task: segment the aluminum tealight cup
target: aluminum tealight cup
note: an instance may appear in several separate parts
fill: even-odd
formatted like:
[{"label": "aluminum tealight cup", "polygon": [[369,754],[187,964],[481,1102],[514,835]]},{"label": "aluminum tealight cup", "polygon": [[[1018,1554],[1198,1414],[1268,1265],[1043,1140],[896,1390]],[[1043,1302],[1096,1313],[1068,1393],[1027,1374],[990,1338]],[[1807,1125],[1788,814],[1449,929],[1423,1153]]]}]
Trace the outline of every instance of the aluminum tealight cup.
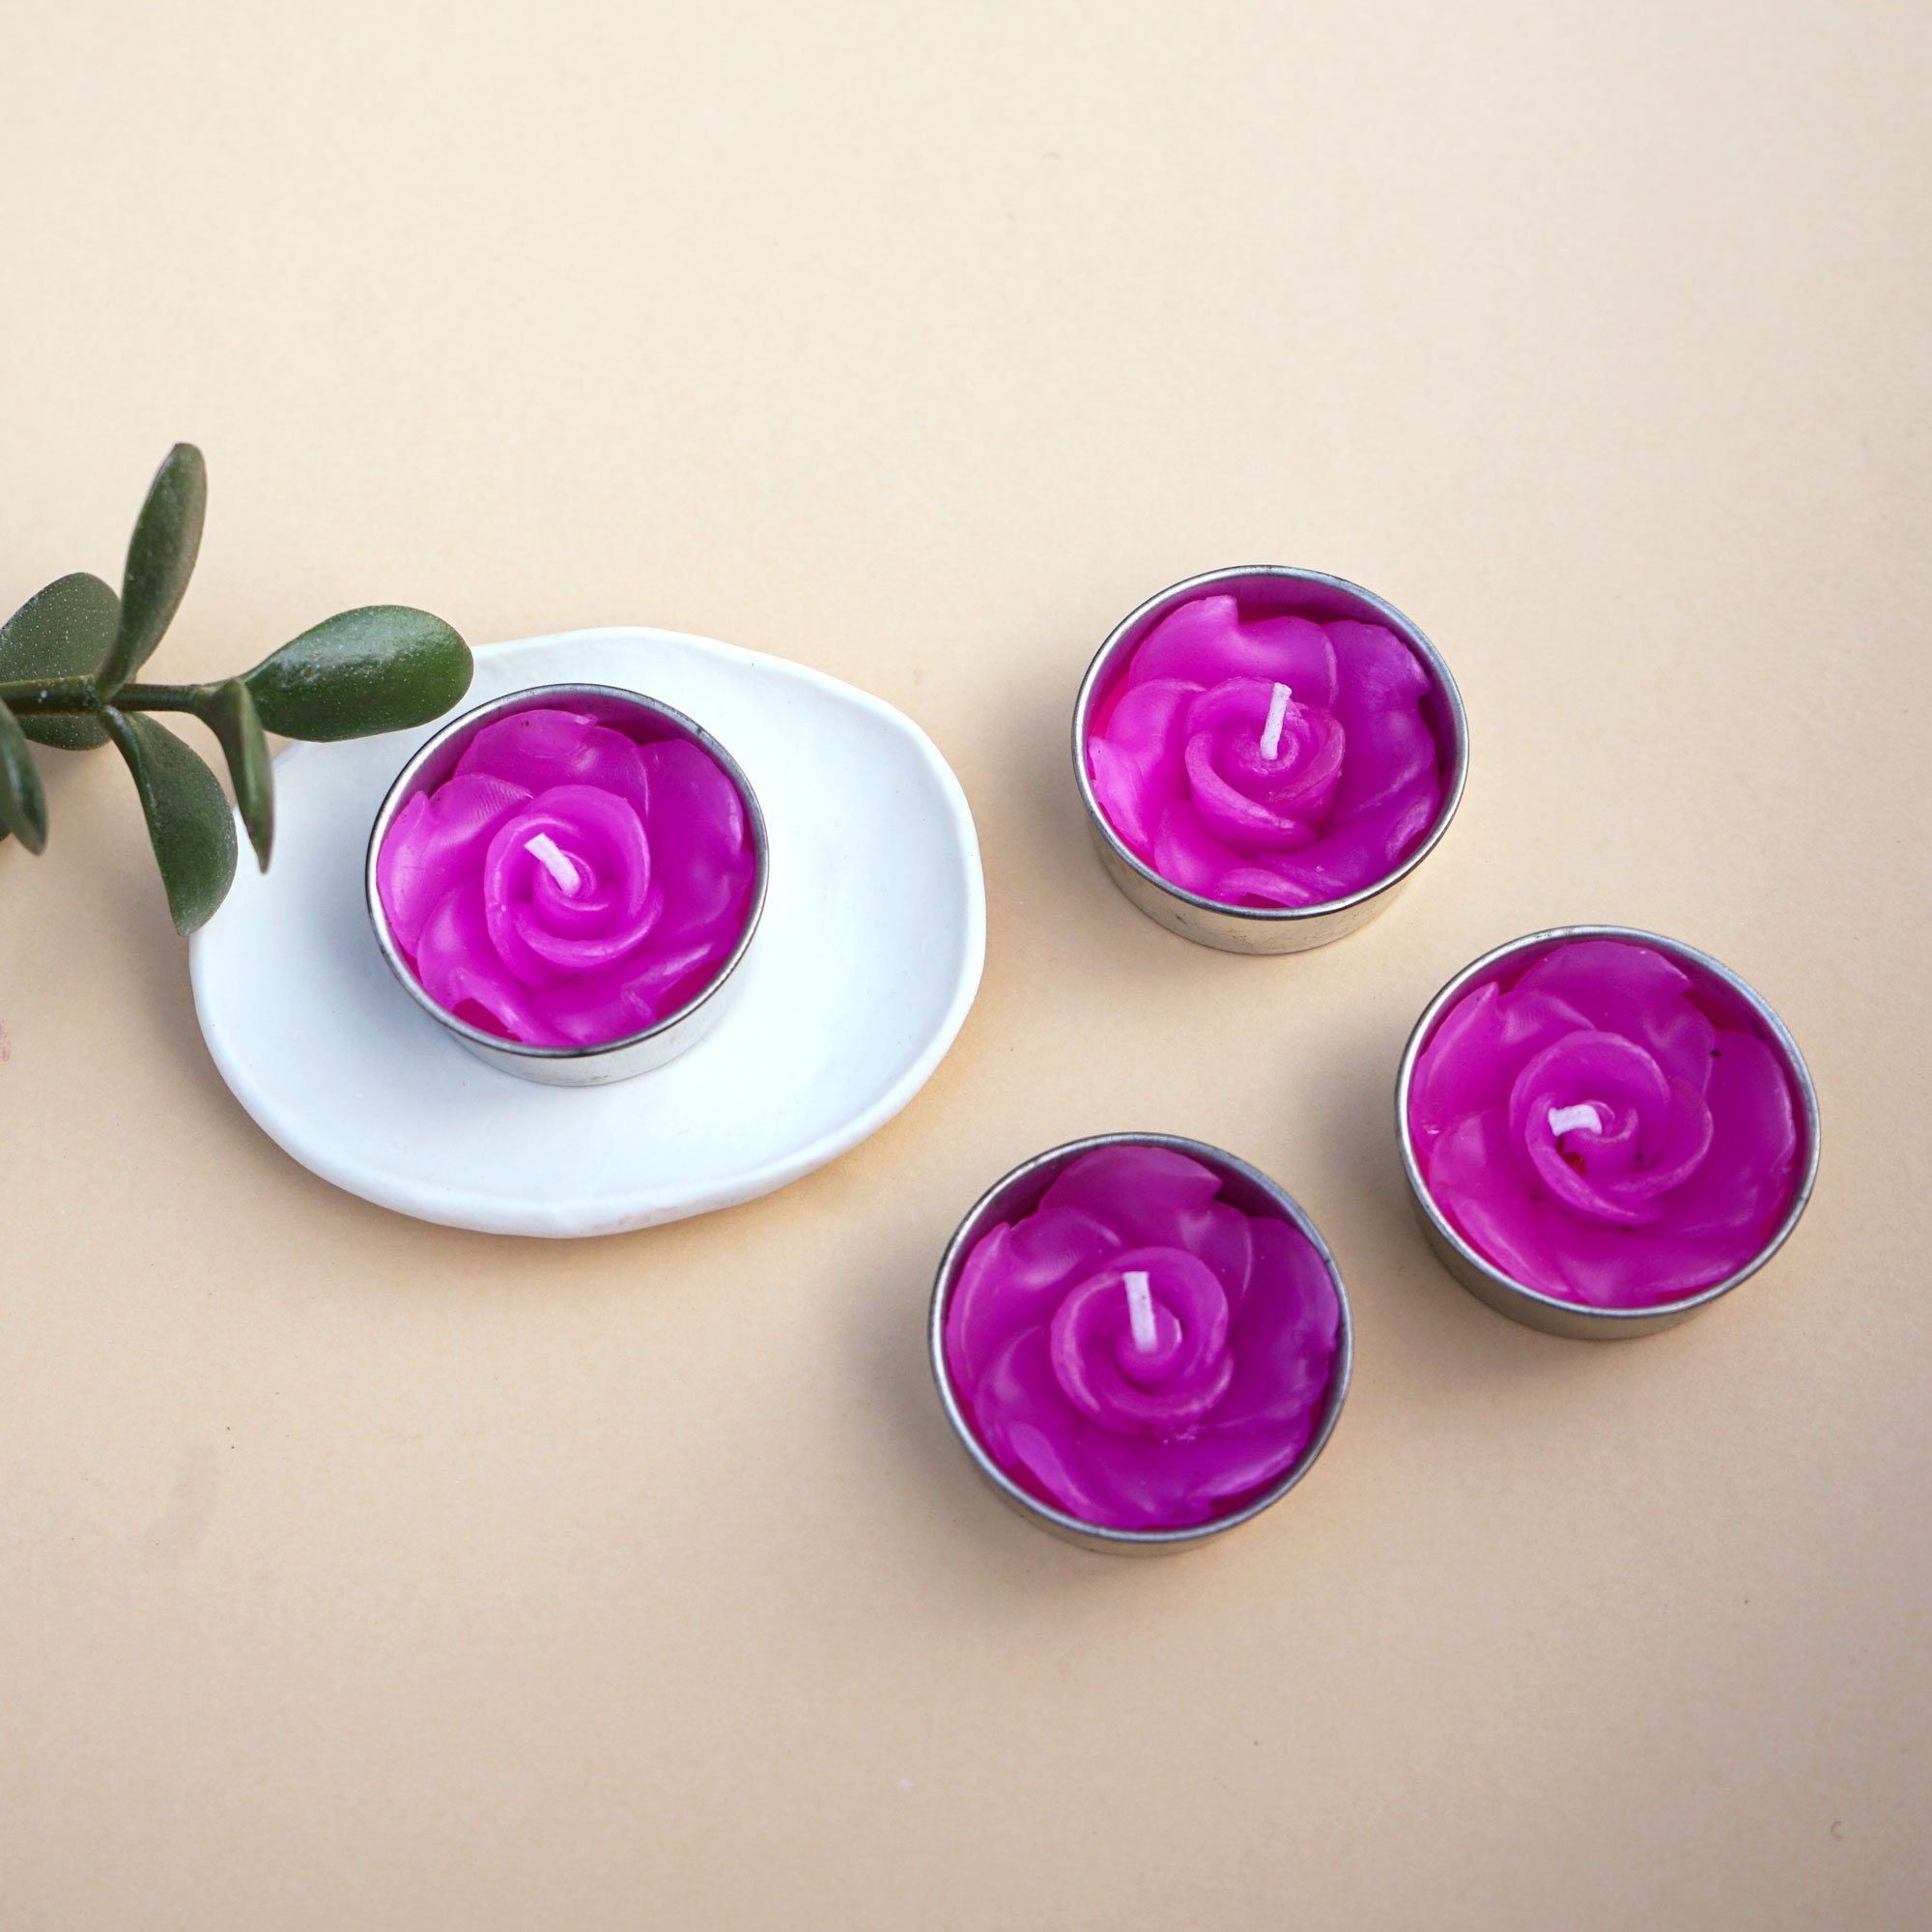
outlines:
[{"label": "aluminum tealight cup", "polygon": [[[740,970],[759,924],[768,884],[769,859],[766,826],[755,793],[738,763],[715,738],[679,710],[634,691],[601,685],[556,684],[519,690],[469,711],[442,727],[415,753],[394,781],[374,820],[365,865],[365,895],[377,944],[396,979],[414,1003],[477,1057],[502,1071],[544,1085],[582,1087],[611,1084],[660,1067],[699,1041],[720,1022],[743,981]],[[430,997],[402,954],[388,924],[378,886],[378,859],[393,818],[412,798],[445,781],[477,730],[506,716],[544,706],[573,710],[627,732],[647,727],[651,741],[681,739],[698,746],[722,766],[743,800],[756,871],[743,931],[714,979],[687,1005],[643,1031],[610,1041],[582,1047],[533,1046],[484,1031],[457,1017]]]},{"label": "aluminum tealight cup", "polygon": [[[1303,1208],[1272,1179],[1225,1151],[1188,1139],[1160,1133],[1117,1133],[1076,1140],[1038,1154],[1007,1174],[980,1198],[957,1228],[939,1264],[928,1317],[930,1359],[939,1396],[952,1429],[976,1469],[1005,1502],[1032,1522],[1083,1548],[1107,1553],[1147,1554],[1190,1548],[1248,1521],[1284,1497],[1313,1466],[1332,1433],[1349,1390],[1352,1361],[1352,1325],[1348,1296],[1331,1252]],[[1059,1174],[1073,1160],[1095,1150],[1119,1146],[1152,1147],[1187,1156],[1212,1171],[1222,1182],[1220,1198],[1247,1214],[1287,1220],[1308,1239],[1326,1267],[1340,1305],[1336,1345],[1326,1390],[1310,1438],[1293,1463],[1265,1490],[1230,1514],[1202,1523],[1170,1529],[1129,1530],[1092,1523],[1057,1508],[1026,1491],[994,1461],[981,1443],[953,1384],[944,1347],[948,1311],[966,1260],[980,1237],[1002,1222],[1032,1211]]]},{"label": "aluminum tealight cup", "polygon": [[[1457,684],[1435,646],[1407,617],[1375,594],[1334,576],[1284,566],[1261,565],[1220,569],[1184,580],[1157,593],[1125,617],[1104,641],[1082,681],[1072,717],[1073,759],[1077,783],[1100,858],[1109,877],[1134,905],[1166,928],[1198,943],[1227,952],[1254,954],[1293,952],[1325,944],[1354,931],[1380,913],[1441,839],[1461,802],[1466,780],[1468,750],[1466,720]],[[1435,817],[1418,846],[1387,873],[1346,897],[1302,907],[1245,907],[1207,898],[1163,877],[1129,849],[1106,819],[1093,789],[1086,753],[1090,718],[1122,675],[1135,650],[1156,624],[1181,604],[1209,593],[1234,594],[1248,615],[1299,615],[1321,623],[1350,619],[1383,626],[1403,640],[1430,678],[1421,713],[1437,745],[1444,792]]]},{"label": "aluminum tealight cup", "polygon": [[[1551,928],[1509,942],[1468,964],[1435,996],[1417,1021],[1402,1056],[1395,1091],[1398,1138],[1406,1177],[1429,1244],[1453,1277],[1486,1305],[1532,1328],[1570,1338],[1600,1340],[1637,1337],[1680,1323],[1728,1293],[1767,1264],[1796,1228],[1814,1188],[1820,1151],[1819,1106],[1811,1077],[1796,1042],[1777,1015],[1751,986],[1717,960],[1683,943],[1644,930],[1603,925]],[[1792,1084],[1802,1134],[1796,1179],[1784,1214],[1757,1253],[1727,1278],[1672,1301],[1627,1309],[1591,1307],[1554,1297],[1516,1281],[1484,1258],[1458,1233],[1430,1193],[1422,1175],[1411,1133],[1408,1101],[1417,1061],[1451,1005],[1466,990],[1506,974],[1513,979],[1542,955],[1561,946],[1591,939],[1620,940],[1654,949],[1685,969],[1700,993],[1726,1008],[1725,1020],[1755,1034],[1778,1057]]]}]

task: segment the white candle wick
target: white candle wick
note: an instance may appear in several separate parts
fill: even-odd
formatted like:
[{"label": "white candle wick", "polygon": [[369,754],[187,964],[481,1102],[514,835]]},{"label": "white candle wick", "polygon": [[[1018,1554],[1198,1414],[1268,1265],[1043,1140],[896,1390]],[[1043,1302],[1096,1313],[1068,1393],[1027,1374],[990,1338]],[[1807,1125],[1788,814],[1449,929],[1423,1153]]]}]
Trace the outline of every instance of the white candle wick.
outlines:
[{"label": "white candle wick", "polygon": [[1262,736],[1260,750],[1264,760],[1272,761],[1278,756],[1287,710],[1293,696],[1292,686],[1278,682],[1273,685],[1268,713]]},{"label": "white candle wick", "polygon": [[1557,1137],[1576,1129],[1585,1129],[1601,1135],[1604,1130],[1604,1120],[1596,1104],[1584,1102],[1574,1106],[1549,1109],[1548,1119],[1550,1132]]},{"label": "white candle wick", "polygon": [[1135,1350],[1142,1354],[1151,1353],[1157,1346],[1158,1337],[1149,1273],[1142,1271],[1128,1271],[1122,1275],[1128,1303],[1131,1333]]},{"label": "white candle wick", "polygon": [[578,867],[559,847],[548,834],[539,833],[526,840],[526,849],[543,865],[565,895],[573,895],[582,888],[582,878]]}]

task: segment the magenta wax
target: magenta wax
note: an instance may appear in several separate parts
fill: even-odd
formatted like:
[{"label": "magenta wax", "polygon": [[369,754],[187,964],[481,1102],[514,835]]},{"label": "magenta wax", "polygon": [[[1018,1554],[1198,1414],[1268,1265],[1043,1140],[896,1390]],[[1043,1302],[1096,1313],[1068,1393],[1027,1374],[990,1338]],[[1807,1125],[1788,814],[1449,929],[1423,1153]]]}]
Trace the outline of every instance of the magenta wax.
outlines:
[{"label": "magenta wax", "polygon": [[1441,752],[1425,713],[1431,675],[1408,644],[1381,623],[1251,611],[1232,592],[1207,591],[1176,606],[1149,631],[1089,718],[1085,753],[1094,801],[1122,846],[1163,879],[1206,899],[1240,908],[1301,908],[1346,899],[1394,873],[1421,846],[1441,813],[1445,793]]},{"label": "magenta wax", "polygon": [[[1325,1435],[1346,1384],[1345,1304],[1328,1256],[1281,1208],[1278,1189],[1215,1151],[1182,1151],[1193,1143],[1118,1138],[1041,1157],[988,1196],[995,1218],[973,1234],[935,1321],[944,1385],[983,1456],[1020,1492],[1085,1525],[1125,1532],[1177,1531],[1239,1515],[1281,1487]],[[1043,1165],[1053,1178],[1031,1205],[1002,1215],[1002,1200]],[[1229,1167],[1250,1181],[1241,1206],[1230,1199]]]},{"label": "magenta wax", "polygon": [[1642,935],[1541,936],[1503,952],[1451,996],[1411,1058],[1406,1119],[1416,1172],[1434,1207],[1481,1261],[1533,1293],[1594,1310],[1641,1311],[1680,1301],[1746,1273],[1788,1231],[1816,1157],[1808,1082],[1795,1049],[1755,996],[1703,956]]},{"label": "magenta wax", "polygon": [[540,701],[496,718],[476,730],[444,779],[410,798],[389,823],[376,858],[376,882],[393,944],[430,999],[457,1019],[497,1037],[542,1048],[590,1047],[642,1034],[698,999],[729,961],[751,916],[757,867],[745,801],[729,773],[702,745],[659,731],[646,705],[613,719]]}]

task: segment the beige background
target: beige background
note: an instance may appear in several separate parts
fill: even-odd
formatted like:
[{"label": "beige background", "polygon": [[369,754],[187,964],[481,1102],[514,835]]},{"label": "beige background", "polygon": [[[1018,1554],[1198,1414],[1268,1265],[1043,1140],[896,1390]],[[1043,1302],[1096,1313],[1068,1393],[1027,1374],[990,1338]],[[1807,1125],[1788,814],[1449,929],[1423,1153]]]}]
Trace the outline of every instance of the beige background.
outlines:
[{"label": "beige background", "polygon": [[[0,570],[10,603],[70,568],[114,574],[147,475],[176,437],[203,444],[213,483],[202,571],[161,664],[212,675],[350,603],[420,602],[479,641],[591,622],[659,622],[783,654],[866,685],[917,716],[958,768],[983,835],[992,930],[983,996],[954,1053],[909,1113],[849,1158],[764,1203],[659,1233],[554,1247],[418,1227],[335,1192],[284,1158],[233,1104],[205,1056],[126,779],[109,753],[55,770],[48,855],[1,849],[0,1923],[15,1928],[1029,1927],[1919,1927],[1932,1875],[1926,893],[1932,24],[1919,2],[818,5],[83,6],[10,0],[0,117]],[[1333,1240],[1357,1310],[1357,1391],[1318,1474],[1275,1514],[1204,1553],[1134,1565],[1064,1549],[997,1507],[953,1448],[928,1388],[921,1324],[938,1249],[983,1183],[1062,1137],[1138,1125],[1222,1141],[1283,1179]],[[1779,1264],[1688,1330],[1622,1347],[1545,1340],[1483,1311],[1427,1259],[1393,1157],[1389,1086],[1406,1029],[1435,985],[1489,944],[1570,918],[1644,923],[1702,944],[1759,984],[1809,1052],[1828,1118],[1821,1192]],[[1440,642],[1472,712],[1474,776],[1455,833],[1382,923],[1316,956],[1234,960],[1170,939],[1111,892],[1087,849],[1062,743],[1078,673],[1115,618],[1178,575],[1249,559],[1323,566],[1386,593]]]}]

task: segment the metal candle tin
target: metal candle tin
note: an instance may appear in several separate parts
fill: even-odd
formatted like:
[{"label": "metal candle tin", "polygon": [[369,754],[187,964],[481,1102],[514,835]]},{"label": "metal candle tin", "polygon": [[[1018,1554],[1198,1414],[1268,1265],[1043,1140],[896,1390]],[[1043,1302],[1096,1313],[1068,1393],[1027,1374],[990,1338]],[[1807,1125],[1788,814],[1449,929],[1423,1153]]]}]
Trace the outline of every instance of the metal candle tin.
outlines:
[{"label": "metal candle tin", "polygon": [[[1773,1009],[1750,985],[1712,957],[1681,942],[1643,930],[1605,925],[1579,925],[1544,930],[1510,942],[1481,956],[1453,978],[1431,1001],[1412,1030],[1402,1057],[1395,1091],[1398,1137],[1405,1174],[1429,1243],[1447,1269],[1471,1293],[1496,1311],[1538,1330],[1572,1338],[1602,1340],[1639,1336],[1674,1325],[1718,1300],[1764,1266],[1787,1239],[1803,1214],[1815,1183],[1820,1149],[1819,1106],[1810,1074],[1793,1037]],[[1409,1094],[1417,1060],[1450,1005],[1466,990],[1510,969],[1520,972],[1554,947],[1588,939],[1623,940],[1655,949],[1685,968],[1701,988],[1712,989],[1731,1008],[1730,1020],[1752,1030],[1783,1062],[1792,1081],[1804,1131],[1798,1178],[1784,1216],[1758,1253],[1728,1278],[1674,1301],[1634,1309],[1594,1308],[1556,1298],[1515,1281],[1478,1254],[1452,1226],[1425,1186],[1409,1128]]]},{"label": "metal candle tin", "polygon": [[[1008,1173],[979,1199],[954,1233],[939,1264],[929,1309],[930,1365],[948,1420],[972,1463],[1000,1497],[1023,1517],[1080,1548],[1107,1553],[1157,1553],[1191,1547],[1252,1520],[1288,1493],[1313,1465],[1335,1427],[1350,1385],[1352,1361],[1352,1322],[1346,1291],[1329,1248],[1302,1208],[1271,1179],[1223,1150],[1185,1138],[1157,1133],[1116,1133],[1076,1140],[1040,1153]],[[1311,1437],[1294,1463],[1264,1492],[1236,1512],[1207,1522],[1166,1530],[1127,1530],[1087,1522],[1029,1493],[996,1463],[981,1444],[954,1388],[944,1350],[949,1305],[967,1257],[979,1239],[999,1223],[1032,1210],[1063,1169],[1079,1156],[1101,1148],[1129,1145],[1160,1148],[1190,1157],[1214,1172],[1223,1183],[1220,1198],[1245,1212],[1286,1219],[1307,1237],[1324,1264],[1336,1291],[1340,1313],[1330,1380]]]},{"label": "metal candle tin", "polygon": [[[1082,682],[1072,716],[1072,749],[1075,777],[1100,858],[1110,878],[1140,910],[1170,930],[1203,945],[1241,954],[1285,953],[1310,949],[1348,935],[1377,916],[1441,839],[1458,809],[1465,784],[1468,758],[1466,718],[1456,683],[1436,649],[1408,618],[1376,595],[1338,577],[1285,566],[1262,565],[1218,569],[1184,580],[1151,597],[1118,625],[1100,647]],[[1442,802],[1435,822],[1414,851],[1390,872],[1345,898],[1303,907],[1242,907],[1206,898],[1162,877],[1127,848],[1107,821],[1093,791],[1086,753],[1090,716],[1109,693],[1146,635],[1177,607],[1207,593],[1232,593],[1249,614],[1298,615],[1320,622],[1353,620],[1385,626],[1406,643],[1428,672],[1431,688],[1423,701],[1423,716],[1438,745],[1444,784]]]},{"label": "metal candle tin", "polygon": [[[664,1065],[708,1034],[726,1010],[739,983],[738,972],[758,927],[769,879],[768,835],[758,801],[742,769],[719,742],[684,714],[640,693],[603,685],[556,684],[519,690],[464,713],[431,737],[405,765],[383,801],[372,829],[365,864],[365,895],[377,944],[395,977],[413,1002],[480,1059],[504,1072],[546,1085],[589,1087],[624,1080]],[[546,705],[571,709],[621,729],[647,724],[652,742],[677,737],[699,746],[725,770],[744,801],[756,875],[744,929],[717,976],[693,1002],[640,1033],[583,1048],[537,1046],[504,1038],[462,1021],[431,998],[405,960],[391,933],[378,889],[377,861],[392,820],[411,798],[444,781],[478,729],[502,717]]]}]

